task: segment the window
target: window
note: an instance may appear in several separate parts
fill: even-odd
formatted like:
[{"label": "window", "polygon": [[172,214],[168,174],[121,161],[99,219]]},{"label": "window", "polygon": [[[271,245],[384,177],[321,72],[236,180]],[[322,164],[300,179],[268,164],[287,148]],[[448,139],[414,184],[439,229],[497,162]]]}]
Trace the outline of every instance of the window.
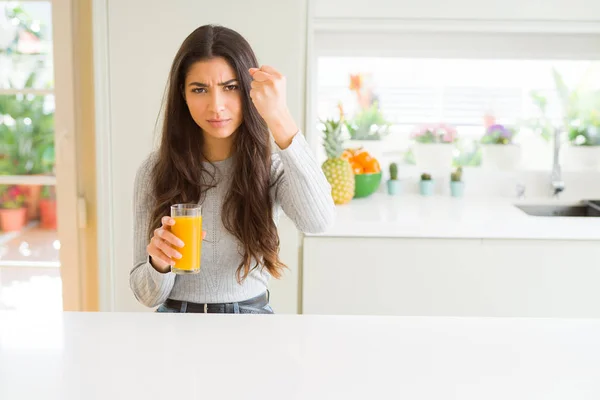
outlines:
[{"label": "window", "polygon": [[[351,75],[362,74],[365,92],[371,89],[382,116],[389,124],[389,134],[379,144],[360,141],[367,148],[378,148],[384,164],[393,161],[410,165],[415,162],[413,132],[424,124],[447,124],[457,129],[458,139],[454,147],[453,164],[473,167],[486,166],[481,139],[490,124],[503,124],[518,132],[514,139],[522,151],[518,169],[549,171],[552,161],[552,137],[555,126],[564,128],[561,140],[565,145],[561,154],[563,170],[579,170],[583,165],[577,165],[574,149],[580,145],[600,144],[600,35],[579,33],[568,34],[554,33],[477,32],[437,32],[392,30],[371,25],[337,28],[326,24],[316,29],[311,55],[312,99],[309,110],[310,124],[318,127],[318,119],[338,118],[338,103],[342,103],[346,120],[355,118],[359,102],[357,93],[349,89]],[[568,107],[564,107],[556,85],[564,81],[568,91]],[[319,150],[318,129],[310,142]],[[567,125],[562,117],[566,109]],[[600,169],[600,161],[593,168]]]},{"label": "window", "polygon": [[[549,168],[545,157],[539,157],[549,150],[547,144],[551,133],[543,125],[542,116],[557,126],[561,124],[563,111],[557,89],[557,78],[561,79],[567,87],[582,94],[597,91],[600,86],[600,62],[589,60],[457,59],[451,58],[341,57],[318,58],[318,117],[322,119],[338,116],[338,103],[342,103],[346,117],[351,119],[360,109],[357,93],[350,89],[352,75],[361,75],[363,90],[372,92],[372,102],[377,102],[384,117],[391,124],[385,155],[409,164],[414,162],[411,156],[411,134],[419,125],[443,123],[451,125],[457,129],[459,139],[454,163],[470,166],[481,166],[479,142],[486,129],[486,124],[500,124],[512,127],[517,131],[515,142],[521,144],[526,154],[524,168]],[[587,112],[588,119],[584,122],[600,128],[600,102],[596,102]],[[541,104],[547,104],[542,113]]]},{"label": "window", "polygon": [[60,245],[56,230],[56,214],[54,161],[54,117],[52,33],[52,7],[49,1],[31,2],[0,2],[0,309],[48,308],[58,310],[62,309],[62,294],[58,252]]}]

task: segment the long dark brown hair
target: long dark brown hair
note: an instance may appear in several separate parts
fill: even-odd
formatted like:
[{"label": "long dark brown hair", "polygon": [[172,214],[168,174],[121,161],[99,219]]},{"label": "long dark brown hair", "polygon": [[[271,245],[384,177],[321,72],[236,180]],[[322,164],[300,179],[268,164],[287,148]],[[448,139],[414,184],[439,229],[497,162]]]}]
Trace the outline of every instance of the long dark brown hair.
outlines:
[{"label": "long dark brown hair", "polygon": [[174,59],[167,84],[161,143],[158,152],[158,159],[153,170],[153,193],[156,199],[148,235],[161,225],[161,217],[169,214],[171,204],[198,202],[206,191],[215,185],[206,182],[202,161],[206,161],[203,155],[204,140],[201,129],[192,118],[184,98],[184,84],[187,73],[194,63],[217,57],[223,57],[236,73],[242,97],[243,122],[235,134],[234,145],[234,171],[231,184],[223,206],[222,221],[226,229],[238,239],[243,249],[242,261],[237,271],[238,282],[242,282],[250,272],[254,259],[275,278],[280,277],[284,265],[279,258],[279,237],[273,218],[272,200],[270,196],[271,147],[270,136],[267,126],[252,102],[250,92],[252,79],[248,69],[259,65],[250,44],[238,33],[225,27],[206,25],[198,28],[185,39]]}]

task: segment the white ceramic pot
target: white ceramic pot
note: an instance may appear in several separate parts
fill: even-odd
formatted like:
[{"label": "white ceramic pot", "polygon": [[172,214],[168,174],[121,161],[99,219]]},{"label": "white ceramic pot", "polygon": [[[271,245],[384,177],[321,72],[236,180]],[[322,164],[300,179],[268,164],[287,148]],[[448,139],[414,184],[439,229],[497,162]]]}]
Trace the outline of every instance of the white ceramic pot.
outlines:
[{"label": "white ceramic pot", "polygon": [[519,168],[521,160],[521,147],[515,144],[502,145],[500,144],[482,144],[482,167],[487,169],[506,170],[513,170]]},{"label": "white ceramic pot", "polygon": [[565,152],[562,159],[565,168],[572,170],[600,170],[600,146],[577,146],[569,145],[560,150]]},{"label": "white ceramic pot", "polygon": [[413,148],[416,164],[420,171],[430,171],[446,169],[452,167],[453,155],[455,147],[453,144],[432,143],[434,144],[415,143]]}]

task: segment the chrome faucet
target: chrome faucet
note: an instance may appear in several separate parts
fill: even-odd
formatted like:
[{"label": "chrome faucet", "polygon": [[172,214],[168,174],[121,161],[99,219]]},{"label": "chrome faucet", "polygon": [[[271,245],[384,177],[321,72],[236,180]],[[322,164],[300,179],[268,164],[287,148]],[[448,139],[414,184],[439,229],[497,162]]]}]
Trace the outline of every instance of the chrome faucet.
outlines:
[{"label": "chrome faucet", "polygon": [[516,194],[518,199],[525,199],[526,187],[524,184],[520,183],[519,182],[516,186]]},{"label": "chrome faucet", "polygon": [[555,128],[553,137],[554,141],[553,158],[553,165],[551,177],[551,190],[552,196],[558,198],[559,194],[565,190],[565,185],[562,179],[561,168],[559,158],[560,151],[561,129]]}]

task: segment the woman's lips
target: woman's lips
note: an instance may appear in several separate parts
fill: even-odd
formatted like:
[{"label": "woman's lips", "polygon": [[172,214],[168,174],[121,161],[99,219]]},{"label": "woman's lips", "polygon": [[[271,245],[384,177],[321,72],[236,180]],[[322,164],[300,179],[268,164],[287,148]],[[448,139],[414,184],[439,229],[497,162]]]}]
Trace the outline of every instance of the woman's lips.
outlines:
[{"label": "woman's lips", "polygon": [[210,123],[212,127],[216,128],[220,128],[226,126],[230,121],[231,123],[231,119],[214,119],[212,120],[207,120],[208,123]]}]

